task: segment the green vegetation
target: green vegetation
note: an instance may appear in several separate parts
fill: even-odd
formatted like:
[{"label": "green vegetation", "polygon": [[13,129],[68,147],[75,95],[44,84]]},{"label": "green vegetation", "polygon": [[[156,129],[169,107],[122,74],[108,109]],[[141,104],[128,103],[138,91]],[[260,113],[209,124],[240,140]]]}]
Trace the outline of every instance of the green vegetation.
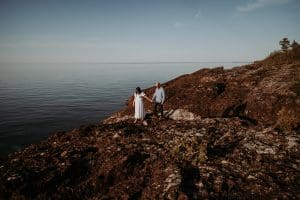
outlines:
[{"label": "green vegetation", "polygon": [[293,42],[290,46],[291,46],[292,50],[295,50],[299,48],[299,45],[294,39]]},{"label": "green vegetation", "polygon": [[288,38],[284,38],[278,43],[281,45],[281,49],[280,50],[276,50],[270,53],[270,55],[264,60],[265,64],[267,62],[271,65],[277,64],[281,64],[295,62],[296,60],[300,60],[300,46],[298,42],[294,40],[293,41],[291,44]]},{"label": "green vegetation", "polygon": [[281,45],[281,49],[286,52],[289,48],[290,46],[290,40],[289,42],[288,38],[284,38],[278,43]]},{"label": "green vegetation", "polygon": [[294,39],[291,45],[290,42],[288,38],[283,38],[279,43],[281,46],[281,50],[285,52],[286,52],[290,49],[294,51],[295,50],[299,49],[299,45],[300,47],[299,43],[297,43]]}]

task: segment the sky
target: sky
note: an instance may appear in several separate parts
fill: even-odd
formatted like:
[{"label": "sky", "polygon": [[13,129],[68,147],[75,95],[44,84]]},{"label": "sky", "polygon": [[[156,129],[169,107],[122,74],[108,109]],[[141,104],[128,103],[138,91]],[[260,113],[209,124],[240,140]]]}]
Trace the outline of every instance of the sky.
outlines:
[{"label": "sky", "polygon": [[116,62],[216,62],[251,61],[264,58],[273,51],[280,48],[278,43],[284,37],[300,42],[300,27],[297,22],[300,18],[300,0],[164,0],[0,0],[0,62]]}]

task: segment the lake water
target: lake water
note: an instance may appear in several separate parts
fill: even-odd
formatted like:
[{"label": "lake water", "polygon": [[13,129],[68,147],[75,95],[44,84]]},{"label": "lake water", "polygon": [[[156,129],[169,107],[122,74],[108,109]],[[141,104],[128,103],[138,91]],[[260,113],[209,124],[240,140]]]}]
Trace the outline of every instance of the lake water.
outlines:
[{"label": "lake water", "polygon": [[151,86],[157,81],[164,82],[183,74],[190,73],[205,67],[211,67],[222,66],[226,67],[237,66],[245,63],[156,63],[152,64],[0,64],[0,156],[20,149],[29,144],[38,142],[46,137],[50,134],[56,131],[76,128],[83,124],[98,122],[103,119],[122,108],[129,96],[133,94],[135,87],[139,86],[143,89]]}]

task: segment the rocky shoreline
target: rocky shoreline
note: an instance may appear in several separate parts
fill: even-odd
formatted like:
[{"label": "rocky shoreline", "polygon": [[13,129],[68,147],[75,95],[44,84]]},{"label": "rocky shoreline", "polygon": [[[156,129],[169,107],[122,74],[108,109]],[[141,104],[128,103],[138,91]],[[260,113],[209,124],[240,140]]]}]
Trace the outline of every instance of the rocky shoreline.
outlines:
[{"label": "rocky shoreline", "polygon": [[[300,65],[299,52],[289,54],[278,53],[255,63],[226,70],[221,67],[212,69],[203,69],[191,74],[183,75],[162,85],[166,89],[167,100],[165,106],[167,118],[160,120],[149,117],[149,126],[145,127],[139,124],[133,124],[131,103],[132,97],[128,101],[126,107],[102,122],[81,127],[68,132],[55,133],[45,140],[10,155],[0,166],[0,199],[7,199],[255,199],[300,199],[300,143]],[[149,88],[145,92],[150,95],[155,88]],[[146,109],[150,110],[150,104],[146,104]]]}]

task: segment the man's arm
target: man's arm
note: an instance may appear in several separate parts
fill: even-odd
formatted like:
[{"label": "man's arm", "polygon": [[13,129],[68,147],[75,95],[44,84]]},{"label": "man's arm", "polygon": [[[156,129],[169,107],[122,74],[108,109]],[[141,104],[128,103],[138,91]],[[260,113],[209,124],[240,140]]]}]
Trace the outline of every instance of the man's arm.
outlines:
[{"label": "man's arm", "polygon": [[163,87],[161,91],[162,93],[162,99],[161,103],[163,104],[165,100],[165,93]]},{"label": "man's arm", "polygon": [[154,101],[157,94],[157,90],[156,89],[153,95],[152,100],[153,101]]}]

